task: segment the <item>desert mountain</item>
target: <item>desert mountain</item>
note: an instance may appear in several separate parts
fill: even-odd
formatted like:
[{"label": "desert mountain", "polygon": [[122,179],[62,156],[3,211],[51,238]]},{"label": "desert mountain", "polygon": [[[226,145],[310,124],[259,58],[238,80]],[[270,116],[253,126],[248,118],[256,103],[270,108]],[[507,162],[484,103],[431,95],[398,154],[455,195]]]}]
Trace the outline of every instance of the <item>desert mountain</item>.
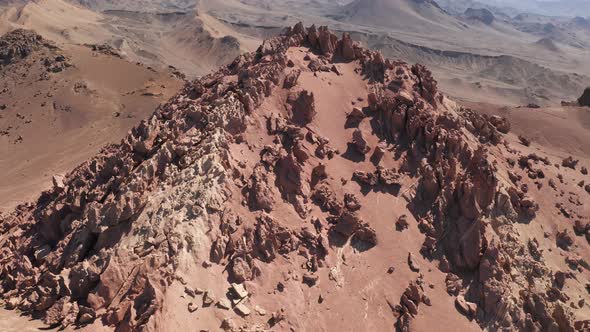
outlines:
[{"label": "desert mountain", "polygon": [[119,10],[124,11],[149,13],[147,12],[158,13],[172,13],[185,12],[194,9],[199,0],[179,0],[165,1],[143,0],[128,1],[124,0],[74,0],[72,1],[85,7],[102,12],[105,11]]},{"label": "desert mountain", "polygon": [[468,8],[465,12],[464,14],[468,19],[473,20],[479,21],[485,24],[490,25],[495,21],[495,18],[493,14],[490,10],[483,8],[478,8],[476,9],[472,8]]},{"label": "desert mountain", "polygon": [[553,39],[549,38],[542,38],[535,42],[535,44],[541,48],[551,51],[555,52],[559,52],[560,50],[559,48]]},{"label": "desert mountain", "polygon": [[342,13],[342,20],[362,25],[367,25],[411,32],[417,32],[436,31],[441,29],[458,28],[461,26],[459,22],[439,7],[434,1],[428,0],[355,0],[343,8]]},{"label": "desert mountain", "polygon": [[[17,28],[31,28],[47,38],[62,44],[108,44],[126,59],[156,68],[165,68],[170,64],[191,78],[207,74],[244,52],[256,50],[261,41],[282,31],[285,26],[301,21],[331,26],[338,32],[350,32],[367,47],[382,51],[384,55],[426,64],[436,71],[441,90],[459,99],[487,101],[500,100],[509,105],[535,104],[558,106],[562,100],[573,100],[587,86],[585,82],[590,75],[587,52],[590,45],[586,28],[580,19],[547,17],[536,14],[521,14],[514,19],[491,6],[483,6],[475,1],[468,1],[462,4],[468,6],[459,12],[442,10],[434,1],[396,0],[358,0],[345,4],[331,0],[271,1],[248,0],[204,1],[98,1],[36,0],[32,1],[11,1],[0,6],[0,33]],[[513,58],[510,64],[524,63],[533,70],[524,76],[543,78],[530,81],[526,78],[495,77],[485,70],[493,61],[500,65],[505,58]],[[485,8],[494,14],[493,24],[486,24],[479,20],[490,21],[484,17],[469,19],[463,14],[467,8]],[[559,41],[559,52],[535,43],[544,37]],[[564,86],[545,78],[566,76],[571,85]],[[516,66],[508,69],[518,77],[523,71]],[[448,54],[462,54],[459,61]],[[441,65],[450,62],[454,64],[450,66]],[[446,1],[445,8],[451,8]]]},{"label": "desert mountain", "polygon": [[224,28],[213,20],[209,19],[206,24],[195,8],[189,7],[182,11],[173,11],[147,6],[140,11],[136,11],[121,5],[128,2],[112,2],[94,6],[95,2],[85,2],[90,8],[64,0],[35,0],[0,7],[0,34],[16,28],[32,29],[46,38],[62,44],[108,44],[116,49],[125,58],[134,62],[138,61],[153,67],[166,67],[171,64],[190,76],[203,75],[220,66],[229,62],[247,48],[249,44],[246,39],[243,46],[238,38],[240,34]]},{"label": "desert mountain", "polygon": [[[216,72],[186,84],[182,90],[136,126],[117,144],[112,144],[68,174],[53,177],[54,186],[33,203],[23,204],[0,220],[0,292],[8,307],[35,316],[50,326],[73,327],[85,330],[161,331],[191,329],[236,331],[251,330],[427,330],[435,326],[440,330],[582,330],[590,328],[588,302],[590,237],[588,169],[589,155],[560,146],[543,152],[542,141],[511,132],[523,124],[516,114],[486,115],[461,106],[438,91],[438,84],[426,67],[389,59],[355,44],[347,33],[339,38],[324,27],[295,25],[280,36],[265,41],[254,53],[246,53]],[[587,122],[584,108],[570,107],[559,125],[578,112]],[[538,125],[556,122],[539,113]]]},{"label": "desert mountain", "polygon": [[97,153],[103,145],[120,140],[137,121],[149,115],[158,104],[168,99],[181,86],[182,81],[169,70],[159,72],[141,65],[132,64],[120,58],[108,48],[77,46],[59,47],[33,32],[25,30],[16,30],[0,38],[0,149],[4,152],[0,160],[0,194],[3,198],[0,209],[11,209],[22,201],[34,199],[35,192],[46,189],[53,174],[65,172]]}]

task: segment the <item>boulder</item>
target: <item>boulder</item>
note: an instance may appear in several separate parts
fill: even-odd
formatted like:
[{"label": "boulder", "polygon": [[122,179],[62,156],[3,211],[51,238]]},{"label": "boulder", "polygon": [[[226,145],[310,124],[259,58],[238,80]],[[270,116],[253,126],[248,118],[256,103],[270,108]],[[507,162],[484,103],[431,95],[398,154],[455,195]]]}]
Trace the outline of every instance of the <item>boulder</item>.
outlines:
[{"label": "boulder", "polygon": [[496,115],[492,116],[491,116],[489,120],[492,125],[494,125],[499,132],[506,134],[510,131],[511,127],[511,125],[509,121],[505,117],[501,117]]},{"label": "boulder", "polygon": [[556,245],[560,248],[564,250],[568,251],[570,247],[574,244],[574,240],[566,228],[564,230],[557,233],[556,236]]},{"label": "boulder", "polygon": [[401,232],[402,231],[408,228],[409,224],[407,220],[407,215],[403,214],[405,215],[400,216],[396,222],[396,230]]},{"label": "boulder", "polygon": [[576,167],[579,162],[579,160],[576,160],[571,156],[568,157],[562,160],[562,166],[565,167],[576,170],[575,169]]},{"label": "boulder", "polygon": [[365,116],[363,112],[360,108],[356,107],[354,107],[351,112],[347,114],[347,120],[345,125],[347,128],[358,127],[358,126],[362,121],[365,117]]},{"label": "boulder", "polygon": [[353,133],[352,138],[352,143],[358,153],[364,155],[370,151],[370,148],[367,143],[361,130],[360,129],[356,129]]},{"label": "boulder", "polygon": [[223,298],[217,302],[216,306],[221,309],[225,310],[229,310],[231,307],[231,303],[228,299],[224,298]]},{"label": "boulder", "polygon": [[582,95],[578,100],[578,104],[581,106],[590,107],[590,87],[589,87],[585,89]]},{"label": "boulder", "polygon": [[458,295],[455,301],[456,308],[460,311],[460,312],[466,316],[471,319],[474,318],[477,312],[477,304],[470,302],[466,301],[463,295]]},{"label": "boulder", "polygon": [[251,280],[253,275],[251,267],[243,257],[237,257],[233,259],[228,272],[229,272],[230,278],[236,282],[239,283],[243,282],[247,280]]},{"label": "boulder", "polygon": [[[203,301],[203,306],[206,307],[211,306],[215,301],[215,299],[213,294],[211,291],[207,291],[203,294],[202,303]],[[195,304],[194,308],[199,306],[197,306]]]},{"label": "boulder", "polygon": [[298,70],[293,70],[286,75],[283,85],[283,88],[288,89],[290,89],[297,85],[297,82],[301,73],[301,70],[296,69]]},{"label": "boulder", "polygon": [[370,249],[378,244],[378,241],[376,231],[366,223],[363,223],[353,235],[351,240],[351,244],[356,245],[357,249],[364,250]]},{"label": "boulder", "polygon": [[374,186],[378,183],[379,179],[378,175],[374,173],[362,171],[355,171],[352,178],[356,181],[361,184],[370,186]]},{"label": "boulder", "polygon": [[291,118],[294,123],[304,126],[312,122],[316,115],[315,104],[315,100],[313,92],[308,92],[307,89],[299,92],[297,96],[294,100],[290,100],[291,106]]},{"label": "boulder", "polygon": [[528,138],[522,135],[519,135],[518,137],[521,144],[528,147],[529,146],[531,145],[531,140]]},{"label": "boulder", "polygon": [[192,313],[198,310],[198,305],[193,302],[189,302],[187,308],[190,313]]},{"label": "boulder", "polygon": [[318,283],[319,279],[319,275],[311,273],[305,273],[302,278],[303,282],[304,283],[310,287],[314,286]]},{"label": "boulder", "polygon": [[363,222],[358,213],[353,211],[345,211],[340,217],[337,224],[333,228],[336,232],[346,237],[350,237],[360,226]]},{"label": "boulder", "polygon": [[322,209],[331,213],[334,215],[340,215],[343,209],[343,205],[329,185],[325,183],[321,183],[317,185],[312,194],[312,198],[315,203]]},{"label": "boulder", "polygon": [[445,280],[446,288],[448,294],[453,295],[458,295],[459,293],[462,289],[462,284],[460,278],[456,275],[452,273],[448,273]]},{"label": "boulder", "polygon": [[246,298],[248,295],[248,291],[245,289],[244,284],[232,283],[231,286],[232,292],[241,299]]},{"label": "boulder", "polygon": [[412,253],[410,253],[409,252],[407,262],[408,260],[408,265],[413,272],[419,272],[420,270],[420,266],[417,262]]},{"label": "boulder", "polygon": [[65,177],[62,175],[55,175],[52,177],[52,181],[54,189],[55,190],[59,192],[64,190],[65,188]]},{"label": "boulder", "polygon": [[17,308],[19,303],[20,302],[18,298],[14,297],[12,297],[5,301],[5,308],[8,310],[13,310]]},{"label": "boulder", "polygon": [[249,205],[251,209],[256,210],[263,210],[267,212],[272,211],[274,206],[275,202],[274,196],[271,188],[268,182],[268,175],[266,170],[263,165],[257,165],[254,170],[250,180],[249,189],[250,187],[249,196]]},{"label": "boulder", "polygon": [[588,222],[583,222],[582,220],[578,219],[577,219],[574,224],[574,232],[578,235],[584,235],[589,229],[590,231],[590,223]]},{"label": "boulder", "polygon": [[350,211],[357,211],[361,208],[361,204],[359,200],[356,195],[348,193],[346,193],[344,197],[344,206]]},{"label": "boulder", "polygon": [[239,315],[243,317],[250,315],[251,311],[244,303],[240,303],[234,307],[235,312]]}]

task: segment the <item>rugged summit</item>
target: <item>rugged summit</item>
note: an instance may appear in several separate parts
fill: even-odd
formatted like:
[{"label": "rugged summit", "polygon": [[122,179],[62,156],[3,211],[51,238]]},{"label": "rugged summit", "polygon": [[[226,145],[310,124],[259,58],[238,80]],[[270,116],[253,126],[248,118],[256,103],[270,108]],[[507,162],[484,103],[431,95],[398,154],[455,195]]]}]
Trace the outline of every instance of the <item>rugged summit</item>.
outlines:
[{"label": "rugged summit", "polygon": [[[244,54],[219,71],[187,84],[182,91],[134,128],[120,144],[108,146],[98,155],[65,176],[55,176],[53,189],[43,193],[36,203],[22,205],[0,220],[0,291],[8,306],[30,314],[53,326],[75,325],[92,331],[106,325],[120,331],[195,328],[215,330],[324,330],[351,329],[408,331],[434,308],[463,329],[569,330],[587,328],[590,323],[575,316],[575,309],[561,300],[569,295],[562,287],[566,279],[569,288],[576,274],[587,278],[587,262],[567,252],[575,239],[566,231],[556,238],[573,271],[555,273],[546,261],[536,238],[521,236],[520,225],[536,222],[540,211],[532,181],[539,184],[554,173],[549,159],[534,154],[522,155],[505,138],[511,127],[504,118],[483,116],[461,107],[438,92],[437,83],[425,66],[386,59],[380,54],[360,47],[345,33],[340,39],[325,27],[295,25],[280,36],[265,41],[255,53]],[[579,220],[578,234],[589,237],[588,218],[566,204],[561,209]]]}]

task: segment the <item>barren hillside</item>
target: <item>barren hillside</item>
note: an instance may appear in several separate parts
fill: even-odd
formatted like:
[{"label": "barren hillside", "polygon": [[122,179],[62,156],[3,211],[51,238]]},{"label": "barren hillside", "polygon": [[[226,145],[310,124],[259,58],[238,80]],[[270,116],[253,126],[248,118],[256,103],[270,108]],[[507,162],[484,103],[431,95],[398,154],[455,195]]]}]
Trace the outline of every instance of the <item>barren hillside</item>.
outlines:
[{"label": "barren hillside", "polygon": [[349,21],[362,25],[369,25],[379,27],[383,27],[410,32],[422,33],[435,31],[443,29],[459,29],[463,28],[460,22],[442,10],[434,1],[426,0],[355,0],[343,8],[341,20]]},{"label": "barren hillside", "polygon": [[[540,139],[512,133],[525,130],[518,112],[489,115],[463,107],[439,92],[437,81],[426,67],[384,58],[380,53],[360,47],[346,33],[340,38],[324,27],[296,25],[280,36],[265,41],[254,53],[246,53],[216,72],[186,84],[180,92],[133,128],[120,143],[111,145],[64,176],[55,176],[53,187],[0,220],[0,292],[8,307],[32,315],[52,327],[74,327],[83,330],[275,330],[279,331],[402,330],[511,330],[584,330],[589,328],[589,215],[588,154],[562,146],[569,140],[553,141],[555,150],[544,150]],[[568,121],[587,122],[586,109],[564,108],[558,127],[569,138]],[[549,125],[552,111],[537,110],[548,114],[537,123]]]},{"label": "barren hillside", "polygon": [[0,38],[0,149],[4,152],[0,159],[0,209],[12,209],[19,203],[36,199],[38,192],[50,187],[52,175],[66,172],[98,152],[104,144],[118,142],[134,124],[151,113],[158,104],[166,100],[180,88],[182,81],[169,70],[158,72],[144,66],[129,63],[108,52],[99,50],[93,51],[91,47],[72,46],[60,48],[31,31],[17,30]]},{"label": "barren hillside", "polygon": [[164,68],[171,65],[192,76],[205,74],[220,66],[229,62],[243,51],[249,50],[252,44],[246,37],[243,43],[241,36],[230,29],[222,30],[218,28],[215,20],[210,19],[205,23],[192,6],[181,11],[157,10],[151,7],[142,8],[146,11],[134,11],[130,8],[113,4],[108,6],[89,6],[93,9],[105,9],[105,11],[96,11],[66,0],[36,0],[19,3],[12,3],[0,8],[0,34],[19,28],[31,29],[45,37],[62,45],[101,44],[108,44],[116,49],[118,53],[130,61],[143,63],[150,66]]},{"label": "barren hillside", "polygon": [[[528,13],[513,14],[514,18],[488,5],[489,15],[467,6],[461,12],[445,11],[435,1],[413,0],[361,0],[346,2],[325,0],[279,1],[258,0],[196,1],[155,1],[33,0],[27,1],[11,1],[0,4],[0,32],[18,28],[30,28],[52,40],[65,44],[109,44],[128,60],[162,68],[172,65],[191,78],[205,75],[230,62],[241,53],[255,50],[264,39],[279,33],[287,26],[300,21],[332,26],[335,31],[353,33],[367,47],[382,51],[385,55],[411,62],[420,62],[432,67],[439,78],[441,90],[459,99],[488,102],[504,99],[511,105],[535,103],[545,106],[557,106],[563,100],[571,99],[582,91],[590,74],[590,42],[587,37],[588,25],[585,18],[552,17]],[[506,71],[499,76],[489,67],[501,68]],[[473,8],[481,8],[480,4],[472,1]]]}]

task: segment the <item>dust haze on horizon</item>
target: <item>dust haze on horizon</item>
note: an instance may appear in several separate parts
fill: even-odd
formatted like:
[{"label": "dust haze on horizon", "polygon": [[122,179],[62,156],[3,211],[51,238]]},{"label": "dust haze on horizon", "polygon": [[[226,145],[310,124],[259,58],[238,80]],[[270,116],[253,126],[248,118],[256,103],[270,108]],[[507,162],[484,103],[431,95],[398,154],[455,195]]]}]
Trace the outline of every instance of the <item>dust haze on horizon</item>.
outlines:
[{"label": "dust haze on horizon", "polygon": [[528,12],[538,14],[552,16],[560,16],[560,15],[573,17],[577,16],[584,17],[590,16],[590,1],[586,0],[446,0],[441,1],[452,3],[469,3],[478,7],[479,5],[492,6],[500,8],[507,7],[515,9],[520,12],[524,13]]}]

